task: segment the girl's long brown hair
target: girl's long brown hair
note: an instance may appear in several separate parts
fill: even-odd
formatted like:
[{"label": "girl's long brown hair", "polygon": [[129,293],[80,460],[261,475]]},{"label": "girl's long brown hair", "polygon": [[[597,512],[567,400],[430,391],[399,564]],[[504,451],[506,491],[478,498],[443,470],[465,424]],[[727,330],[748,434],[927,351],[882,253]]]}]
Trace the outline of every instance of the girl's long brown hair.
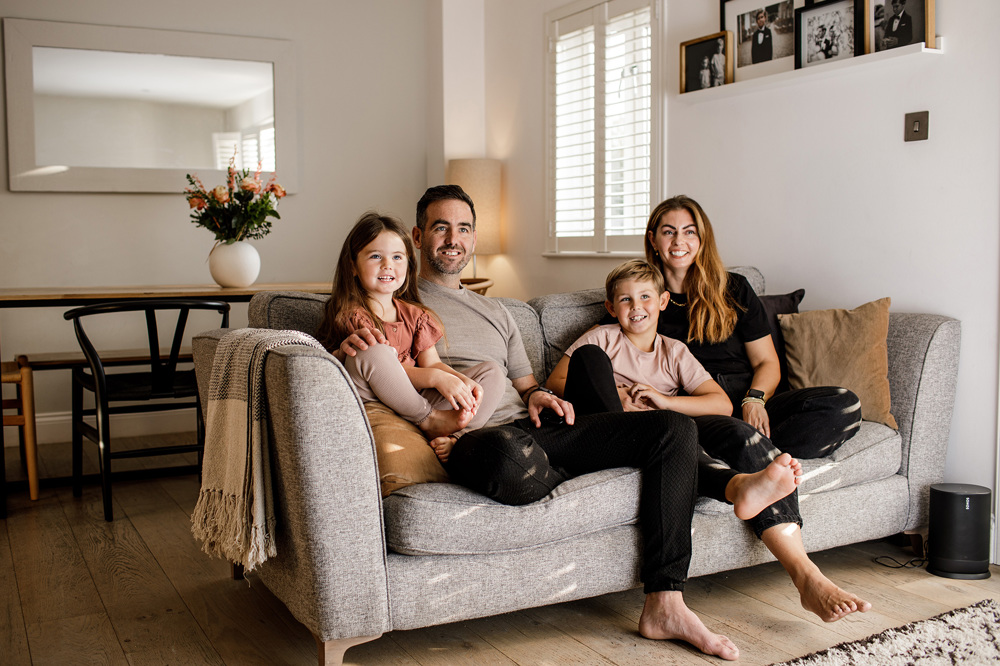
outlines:
[{"label": "girl's long brown hair", "polygon": [[334,351],[353,331],[349,318],[356,309],[362,309],[369,315],[377,328],[384,334],[384,324],[381,318],[371,310],[368,297],[356,274],[356,262],[361,251],[384,231],[395,233],[403,241],[407,255],[407,273],[402,286],[394,293],[395,298],[418,306],[426,310],[421,301],[417,285],[417,267],[414,248],[409,235],[400,221],[392,217],[370,211],[362,215],[345,239],[337,264],[330,297],[325,307],[324,317],[317,332],[317,338],[329,351]]},{"label": "girl's long brown hair", "polygon": [[685,195],[679,195],[661,202],[649,216],[644,243],[646,257],[649,263],[663,271],[661,260],[653,242],[663,217],[671,211],[687,211],[694,220],[700,240],[700,248],[691,267],[687,271],[683,285],[688,301],[688,342],[705,343],[720,343],[732,336],[737,320],[737,305],[727,292],[728,274],[718,252],[711,224],[706,214],[698,203]]}]

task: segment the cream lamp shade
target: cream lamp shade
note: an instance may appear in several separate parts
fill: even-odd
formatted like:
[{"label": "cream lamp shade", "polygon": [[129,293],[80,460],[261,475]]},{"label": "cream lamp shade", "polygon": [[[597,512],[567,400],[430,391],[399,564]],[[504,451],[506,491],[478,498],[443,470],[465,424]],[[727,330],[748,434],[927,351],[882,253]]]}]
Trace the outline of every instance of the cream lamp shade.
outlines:
[{"label": "cream lamp shade", "polygon": [[455,159],[448,162],[446,177],[447,183],[459,185],[472,198],[476,213],[476,228],[477,238],[475,252],[483,255],[498,254],[502,252],[500,206],[501,208],[501,161],[494,159]]}]

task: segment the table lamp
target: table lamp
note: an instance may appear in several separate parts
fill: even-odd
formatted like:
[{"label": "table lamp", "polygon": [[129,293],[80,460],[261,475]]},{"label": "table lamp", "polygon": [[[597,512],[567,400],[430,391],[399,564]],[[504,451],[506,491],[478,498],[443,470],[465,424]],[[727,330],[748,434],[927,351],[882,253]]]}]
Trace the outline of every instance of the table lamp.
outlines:
[{"label": "table lamp", "polygon": [[498,254],[502,252],[501,239],[501,160],[484,159],[455,159],[448,162],[446,180],[448,184],[458,184],[472,198],[476,212],[476,250],[473,256],[473,276],[477,277],[476,266],[476,254]]}]

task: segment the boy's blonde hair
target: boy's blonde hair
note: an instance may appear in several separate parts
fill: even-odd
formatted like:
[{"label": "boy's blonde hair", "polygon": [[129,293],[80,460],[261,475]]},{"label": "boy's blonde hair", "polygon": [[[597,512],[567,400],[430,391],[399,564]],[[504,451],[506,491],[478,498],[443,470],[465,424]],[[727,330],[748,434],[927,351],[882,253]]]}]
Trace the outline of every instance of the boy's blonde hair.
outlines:
[{"label": "boy's blonde hair", "polygon": [[614,302],[614,292],[619,283],[629,280],[649,282],[653,284],[658,294],[662,294],[666,290],[663,276],[655,267],[646,261],[639,259],[634,259],[621,264],[610,272],[606,279],[606,297],[608,302]]}]

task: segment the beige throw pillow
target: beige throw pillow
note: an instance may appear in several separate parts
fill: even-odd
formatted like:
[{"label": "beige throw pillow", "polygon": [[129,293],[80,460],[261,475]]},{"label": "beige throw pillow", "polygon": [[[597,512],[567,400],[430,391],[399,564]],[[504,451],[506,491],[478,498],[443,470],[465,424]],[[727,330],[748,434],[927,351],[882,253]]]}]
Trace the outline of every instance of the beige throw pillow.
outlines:
[{"label": "beige throw pillow", "polygon": [[860,399],[863,419],[883,423],[894,429],[899,429],[890,411],[891,404],[888,376],[887,344],[890,298],[884,298],[860,306],[852,310],[837,309],[810,311],[794,314],[783,314],[778,316],[784,339],[790,385],[792,389],[819,386],[839,386],[853,391]]},{"label": "beige throw pillow", "polygon": [[401,488],[418,483],[439,482],[448,482],[448,476],[422,432],[413,424],[403,419],[383,404],[378,402],[365,403],[366,412],[374,435],[382,496],[384,497]]}]

